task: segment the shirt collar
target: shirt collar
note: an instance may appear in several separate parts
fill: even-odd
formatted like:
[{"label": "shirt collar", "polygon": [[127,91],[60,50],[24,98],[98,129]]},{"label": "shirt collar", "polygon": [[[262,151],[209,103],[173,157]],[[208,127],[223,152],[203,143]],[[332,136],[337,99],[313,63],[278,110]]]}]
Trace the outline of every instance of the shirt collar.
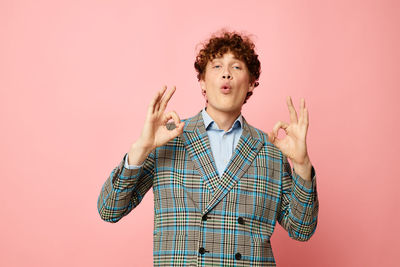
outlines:
[{"label": "shirt collar", "polygon": [[[205,108],[203,108],[202,113],[201,111],[206,130],[212,129],[216,129],[220,130],[215,122],[210,116],[207,112]],[[243,128],[243,126],[242,115],[240,114],[233,124],[231,128],[226,132],[228,132],[235,128]]]}]

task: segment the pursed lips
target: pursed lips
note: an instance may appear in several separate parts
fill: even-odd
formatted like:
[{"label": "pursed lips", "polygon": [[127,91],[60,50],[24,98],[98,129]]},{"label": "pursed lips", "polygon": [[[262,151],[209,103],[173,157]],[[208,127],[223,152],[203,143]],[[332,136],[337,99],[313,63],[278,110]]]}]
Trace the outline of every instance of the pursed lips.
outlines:
[{"label": "pursed lips", "polygon": [[224,83],[221,87],[221,89],[222,93],[226,94],[230,92],[232,88],[230,84],[228,83]]}]

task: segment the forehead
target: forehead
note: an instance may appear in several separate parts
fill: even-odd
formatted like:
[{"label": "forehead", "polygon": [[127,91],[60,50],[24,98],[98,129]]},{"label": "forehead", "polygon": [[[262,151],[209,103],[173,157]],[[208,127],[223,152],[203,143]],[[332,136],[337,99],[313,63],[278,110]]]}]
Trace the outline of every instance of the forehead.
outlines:
[{"label": "forehead", "polygon": [[240,58],[236,57],[233,53],[229,52],[225,53],[221,55],[219,54],[215,55],[210,61],[212,61],[210,62],[223,60],[232,61],[238,61],[243,62]]}]

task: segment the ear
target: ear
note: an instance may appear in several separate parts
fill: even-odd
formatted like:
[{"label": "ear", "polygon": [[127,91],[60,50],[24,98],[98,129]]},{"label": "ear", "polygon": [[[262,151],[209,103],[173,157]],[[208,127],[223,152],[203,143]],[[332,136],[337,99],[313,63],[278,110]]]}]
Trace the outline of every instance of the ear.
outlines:
[{"label": "ear", "polygon": [[205,90],[206,90],[205,83],[205,82],[202,78],[200,81],[200,84],[202,91]]},{"label": "ear", "polygon": [[204,80],[200,80],[201,92],[203,96],[207,103],[207,101],[208,101],[206,93],[206,88]]},{"label": "ear", "polygon": [[251,83],[249,84],[249,88],[248,92],[252,92],[255,88],[254,84],[255,85],[254,81],[253,83]]}]

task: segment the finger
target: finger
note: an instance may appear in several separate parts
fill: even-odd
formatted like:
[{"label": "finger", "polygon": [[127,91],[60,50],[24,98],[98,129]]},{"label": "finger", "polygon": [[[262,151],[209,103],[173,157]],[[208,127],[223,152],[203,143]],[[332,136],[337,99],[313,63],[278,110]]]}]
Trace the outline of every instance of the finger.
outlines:
[{"label": "finger", "polygon": [[156,103],[154,111],[156,112],[159,111],[160,107],[160,104],[163,96],[167,88],[167,87],[165,84],[162,89],[159,92],[159,96]]},{"label": "finger", "polygon": [[275,141],[275,136],[273,132],[269,132],[268,135],[268,141],[272,143],[276,142]]},{"label": "finger", "polygon": [[307,126],[308,126],[309,122],[309,115],[308,110],[305,106],[304,111],[304,121]]},{"label": "finger", "polygon": [[159,101],[160,97],[160,92],[162,91],[157,91],[156,95],[153,98],[149,104],[148,109],[148,115],[152,115],[150,114],[154,113],[157,101]]},{"label": "finger", "polygon": [[179,117],[177,113],[174,111],[169,112],[166,116],[167,120],[167,121],[171,119],[172,118],[176,126],[178,127],[181,122]]},{"label": "finger", "polygon": [[168,131],[168,139],[171,140],[178,136],[178,135],[182,134],[184,126],[184,122],[181,122],[175,129]]},{"label": "finger", "polygon": [[171,140],[181,134],[182,134],[185,123],[184,122],[180,122],[179,116],[174,112],[171,112],[167,114],[167,120],[168,120],[172,118],[173,119],[176,126],[175,128],[169,131],[168,132],[168,139]]},{"label": "finger", "polygon": [[186,123],[182,122],[172,131],[174,131],[175,137],[179,135],[183,132],[183,129],[185,124]]},{"label": "finger", "polygon": [[302,124],[304,123],[304,112],[305,104],[305,100],[306,99],[302,98],[300,100],[300,112],[299,110],[300,115],[299,119],[299,123]]},{"label": "finger", "polygon": [[164,96],[162,100],[161,101],[160,108],[160,112],[163,112],[165,109],[169,101],[174,93],[176,89],[176,86],[173,86],[171,90],[165,95]]},{"label": "finger", "polygon": [[273,133],[276,139],[278,136],[278,132],[281,127],[285,132],[287,135],[287,129],[289,125],[288,123],[280,121],[279,121],[274,125],[273,129]]},{"label": "finger", "polygon": [[293,123],[297,123],[298,121],[297,113],[292,102],[292,100],[290,96],[288,96],[287,99],[287,103],[290,115],[290,121]]},{"label": "finger", "polygon": [[269,135],[269,142],[270,142],[280,149],[281,149],[281,143],[282,141],[278,139],[276,135],[272,132],[270,132]]}]

